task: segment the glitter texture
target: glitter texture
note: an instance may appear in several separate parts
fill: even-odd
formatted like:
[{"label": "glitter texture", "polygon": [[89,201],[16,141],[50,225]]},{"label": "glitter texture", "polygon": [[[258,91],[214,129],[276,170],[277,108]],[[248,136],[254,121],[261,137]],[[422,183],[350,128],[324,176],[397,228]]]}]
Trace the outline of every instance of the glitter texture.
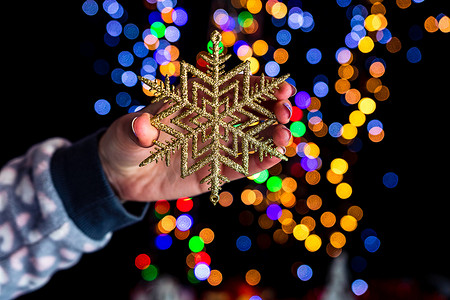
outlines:
[{"label": "glitter texture", "polygon": [[[222,55],[221,35],[217,30],[211,34],[212,48],[212,54],[201,54],[202,58],[208,63],[208,69],[205,73],[182,60],[180,68],[180,88],[170,85],[168,76],[164,82],[138,77],[141,81],[150,87],[156,93],[152,103],[163,101],[169,106],[151,118],[151,125],[174,137],[164,142],[154,140],[155,149],[148,158],[141,162],[140,167],[154,161],[165,160],[167,165],[170,165],[171,154],[181,150],[181,177],[183,178],[196,172],[204,167],[208,166],[210,173],[199,182],[209,184],[211,193],[210,199],[215,205],[219,199],[220,185],[230,180],[221,173],[224,165],[246,176],[249,176],[249,154],[258,153],[261,161],[268,155],[287,160],[286,156],[277,151],[272,139],[259,136],[260,132],[277,122],[275,114],[261,105],[262,101],[277,100],[273,91],[290,75],[285,75],[279,78],[268,79],[262,74],[258,83],[251,86],[250,62],[246,60],[228,72],[224,72],[225,63],[231,55]],[[176,128],[161,122],[171,116],[170,121]],[[188,74],[198,77],[192,82],[188,82]]]}]

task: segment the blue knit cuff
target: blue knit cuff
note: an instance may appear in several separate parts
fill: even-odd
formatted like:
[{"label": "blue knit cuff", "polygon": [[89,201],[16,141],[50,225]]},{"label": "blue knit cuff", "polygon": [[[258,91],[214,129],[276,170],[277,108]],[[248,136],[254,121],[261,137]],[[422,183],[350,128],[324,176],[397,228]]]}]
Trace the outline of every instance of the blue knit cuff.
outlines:
[{"label": "blue knit cuff", "polygon": [[69,216],[78,227],[82,231],[91,238],[96,240],[100,240],[108,233],[135,223],[141,220],[145,214],[148,207],[148,203],[132,202],[128,202],[126,208],[122,205],[109,184],[103,170],[98,153],[98,143],[101,136],[105,130],[100,131],[81,140],[68,147],[57,150],[54,154],[51,161],[51,172],[54,185],[64,204],[66,210]]}]

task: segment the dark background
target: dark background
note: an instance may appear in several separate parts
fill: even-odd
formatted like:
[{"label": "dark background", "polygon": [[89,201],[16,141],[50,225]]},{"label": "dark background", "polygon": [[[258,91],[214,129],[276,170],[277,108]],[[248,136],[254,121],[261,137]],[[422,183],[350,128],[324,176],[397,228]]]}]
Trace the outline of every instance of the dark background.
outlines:
[{"label": "dark background", "polygon": [[[448,262],[449,197],[447,192],[449,165],[447,150],[448,122],[447,112],[450,81],[450,40],[447,32],[425,33],[423,39],[413,42],[408,35],[409,28],[416,24],[422,27],[425,18],[442,13],[449,14],[449,10],[430,1],[402,10],[392,4],[382,2],[387,8],[388,29],[403,42],[401,51],[393,55],[377,45],[372,54],[384,58],[387,68],[382,80],[389,88],[392,96],[386,101],[380,103],[373,117],[382,121],[386,135],[381,143],[372,143],[362,134],[363,146],[347,179],[353,186],[351,201],[364,209],[364,217],[356,231],[345,235],[348,242],[344,249],[350,255],[364,255],[369,265],[362,274],[350,273],[351,279],[362,278],[369,282],[396,279],[415,281],[424,290],[430,289],[430,278],[437,275],[449,278]],[[12,18],[2,21],[2,68],[3,72],[0,126],[2,134],[1,163],[22,154],[32,145],[50,137],[59,136],[75,141],[101,127],[105,127],[127,111],[113,103],[115,95],[122,89],[105,76],[96,75],[91,66],[95,59],[102,58],[116,62],[116,52],[104,44],[102,40],[108,18],[100,6],[98,15],[89,18],[81,10],[82,1],[62,1],[55,3],[9,4],[2,10]],[[213,260],[213,267],[222,270],[225,278],[242,279],[247,269],[256,268],[264,274],[260,286],[274,288],[279,298],[298,297],[324,285],[331,260],[324,252],[310,253],[292,239],[285,245],[274,244],[265,251],[254,246],[248,254],[236,251],[234,233],[254,235],[261,231],[257,226],[243,227],[238,220],[238,213],[248,208],[238,201],[240,192],[250,181],[243,180],[224,187],[235,195],[235,201],[230,208],[212,207],[207,196],[195,198],[194,217],[199,226],[208,226],[216,232],[216,240],[206,248]],[[185,258],[188,253],[187,242],[174,239],[174,245],[167,251],[157,251],[153,244],[155,217],[149,216],[143,222],[117,232],[106,248],[96,253],[84,255],[80,263],[71,269],[58,272],[44,288],[22,299],[60,298],[68,295],[94,299],[127,299],[130,290],[140,281],[140,273],[133,264],[138,253],[150,253],[163,274],[172,274],[187,286]],[[344,10],[331,2],[305,1],[304,8],[314,15],[316,26],[310,34],[292,30],[293,42],[286,47],[291,55],[288,64],[282,67],[282,73],[289,72],[296,81],[298,90],[311,91],[313,78],[318,74],[325,74],[333,83],[338,77],[334,51],[344,45],[343,38],[350,29]],[[196,53],[204,49],[208,39],[209,1],[180,1],[177,5],[185,8],[189,15],[189,22],[181,31],[181,58],[194,63]],[[330,86],[330,93],[322,102],[323,121],[332,120],[344,122],[352,109],[341,105],[337,94]],[[320,146],[325,165],[346,150],[332,137],[318,138],[310,134],[309,138]],[[120,1],[129,14],[129,20],[142,28],[146,26],[148,12],[139,1]],[[375,228],[381,241],[380,250],[373,254],[366,253],[359,236],[361,228]],[[297,261],[308,263],[314,270],[313,280],[301,282],[291,274],[291,265]],[[93,109],[94,102],[101,98],[112,100],[112,111],[106,116],[98,116]],[[322,62],[312,67],[304,59],[305,52],[313,46],[322,50]],[[328,207],[340,210],[333,188],[324,184],[321,193]],[[399,175],[399,184],[394,190],[384,187],[380,178],[389,170]],[[415,45],[422,51],[422,60],[414,65],[406,60],[406,50]],[[95,47],[91,57],[81,54],[80,47],[86,40],[92,42]],[[138,86],[128,89],[144,105],[147,101]],[[267,22],[263,33],[272,41],[276,29]],[[212,288],[206,282],[192,287],[198,292]],[[230,281],[225,282],[218,288],[226,288]],[[362,63],[364,58],[354,57]]]}]

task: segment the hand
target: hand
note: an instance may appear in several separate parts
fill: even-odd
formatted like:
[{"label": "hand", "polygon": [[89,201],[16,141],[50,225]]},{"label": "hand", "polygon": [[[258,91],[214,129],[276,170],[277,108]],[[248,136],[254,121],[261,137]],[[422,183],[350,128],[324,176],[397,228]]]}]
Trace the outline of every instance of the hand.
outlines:
[{"label": "hand", "polygon": [[[180,150],[171,156],[171,163],[168,168],[164,161],[153,162],[144,167],[138,167],[140,162],[149,156],[150,152],[148,148],[152,146],[154,140],[158,140],[160,132],[149,123],[153,104],[138,112],[125,115],[116,120],[108,129],[102,137],[99,143],[99,156],[106,175],[113,188],[122,200],[149,201],[156,201],[160,199],[176,199],[182,197],[191,197],[208,191],[208,185],[198,183],[205,176],[207,171],[206,167],[184,179],[180,177]],[[270,129],[270,133],[278,150],[283,154],[291,136],[290,132],[283,124],[287,123],[291,115],[292,108],[288,98],[295,94],[295,88],[284,81],[274,93],[279,101],[266,101],[265,105],[275,113],[279,124]],[[249,157],[249,174],[254,174],[271,167],[281,160],[275,157],[267,157],[261,162],[257,154]],[[226,167],[222,173],[231,180],[236,180],[245,176]],[[161,141],[167,140],[170,136],[161,131]],[[259,77],[253,76],[251,82],[259,81]]]}]

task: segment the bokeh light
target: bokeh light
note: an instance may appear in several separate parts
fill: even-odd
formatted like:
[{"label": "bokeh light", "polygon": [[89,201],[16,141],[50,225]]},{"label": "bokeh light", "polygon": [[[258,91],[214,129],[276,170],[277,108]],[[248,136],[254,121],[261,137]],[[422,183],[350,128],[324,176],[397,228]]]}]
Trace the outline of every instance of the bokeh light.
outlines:
[{"label": "bokeh light", "polygon": [[313,271],[311,267],[305,264],[301,265],[300,265],[297,270],[297,275],[299,279],[303,281],[307,281],[311,279],[313,274]]},{"label": "bokeh light", "polygon": [[383,177],[382,181],[385,187],[386,186],[388,188],[394,188],[397,186],[398,182],[398,175],[393,172],[388,172],[384,174]]},{"label": "bokeh light", "polygon": [[364,294],[367,290],[368,289],[368,285],[365,281],[361,279],[356,279],[358,280],[353,281],[351,287],[352,291],[356,296],[360,296]]}]

